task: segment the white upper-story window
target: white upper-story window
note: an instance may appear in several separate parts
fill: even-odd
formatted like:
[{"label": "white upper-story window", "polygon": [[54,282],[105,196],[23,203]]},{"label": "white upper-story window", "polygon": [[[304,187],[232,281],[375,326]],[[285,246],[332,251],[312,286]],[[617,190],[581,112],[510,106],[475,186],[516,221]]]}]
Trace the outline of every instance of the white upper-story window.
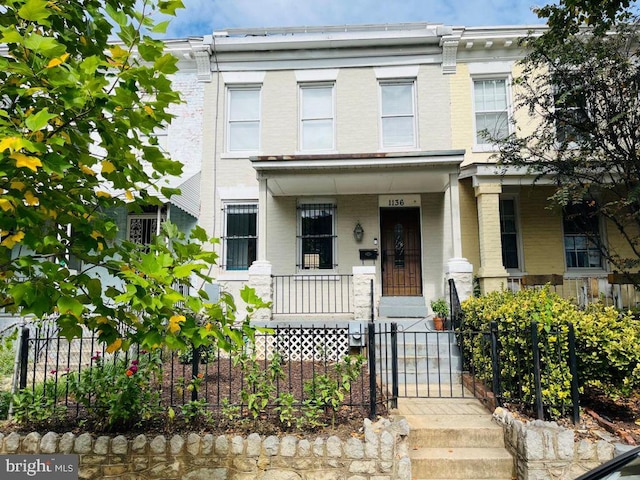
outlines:
[{"label": "white upper-story window", "polygon": [[228,107],[227,116],[228,120],[227,131],[227,150],[231,152],[242,151],[248,151],[255,152],[260,150],[261,86],[234,86],[228,88]]},{"label": "white upper-story window", "polygon": [[415,80],[399,80],[395,81],[380,81],[381,103],[381,128],[382,148],[384,149],[416,146],[416,121],[415,98]]},{"label": "white upper-story window", "polygon": [[491,78],[489,79],[474,79],[473,83],[474,105],[475,137],[474,141],[476,145],[483,146],[491,145],[490,139],[485,136],[497,139],[504,139],[509,135],[510,131],[508,79],[504,78]]},{"label": "white upper-story window", "polygon": [[334,84],[310,84],[306,85],[302,84],[300,87],[300,150],[305,151],[323,151],[335,149],[335,119]]}]

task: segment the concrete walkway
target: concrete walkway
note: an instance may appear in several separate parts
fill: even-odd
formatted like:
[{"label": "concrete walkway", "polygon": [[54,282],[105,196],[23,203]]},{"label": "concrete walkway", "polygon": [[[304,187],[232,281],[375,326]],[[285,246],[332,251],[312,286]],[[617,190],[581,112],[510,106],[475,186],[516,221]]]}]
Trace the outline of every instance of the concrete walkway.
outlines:
[{"label": "concrete walkway", "polygon": [[397,414],[406,418],[411,428],[409,437],[410,455],[412,466],[412,478],[416,480],[437,479],[479,479],[512,480],[514,471],[514,460],[504,446],[503,428],[493,421],[492,416],[476,398],[398,398]]}]

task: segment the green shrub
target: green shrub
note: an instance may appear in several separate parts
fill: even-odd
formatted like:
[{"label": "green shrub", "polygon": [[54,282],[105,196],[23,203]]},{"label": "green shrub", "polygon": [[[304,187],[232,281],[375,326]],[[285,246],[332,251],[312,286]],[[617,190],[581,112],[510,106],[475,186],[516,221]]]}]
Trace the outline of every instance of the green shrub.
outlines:
[{"label": "green shrub", "polygon": [[[499,334],[499,360],[502,394],[506,402],[522,400],[523,406],[533,406],[535,393],[533,382],[533,356],[531,330],[532,321],[538,322],[538,344],[540,348],[542,379],[542,400],[547,409],[546,414],[551,418],[557,418],[571,405],[570,392],[571,376],[567,362],[568,348],[566,341],[568,330],[568,322],[576,322],[581,315],[574,305],[546,288],[525,290],[515,293],[508,291],[493,292],[478,298],[471,298],[462,304],[465,315],[463,330],[488,333],[492,321],[497,322]],[[490,383],[492,376],[490,343],[485,335],[464,335],[463,347],[469,363],[481,380]]]},{"label": "green shrub", "polygon": [[585,386],[598,388],[612,397],[629,395],[632,391],[640,387],[640,321],[633,318],[630,312],[620,312],[613,307],[606,307],[600,302],[589,306],[579,320],[575,324],[578,361],[578,368],[580,380]]}]

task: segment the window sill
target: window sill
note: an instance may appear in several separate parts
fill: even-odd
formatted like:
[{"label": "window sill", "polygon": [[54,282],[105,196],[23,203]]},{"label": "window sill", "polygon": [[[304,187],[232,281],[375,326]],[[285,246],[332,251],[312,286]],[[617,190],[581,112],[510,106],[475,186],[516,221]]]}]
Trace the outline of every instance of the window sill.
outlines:
[{"label": "window sill", "polygon": [[574,268],[566,270],[564,274],[564,278],[570,279],[574,279],[588,277],[605,277],[609,274],[607,271],[599,268]]},{"label": "window sill", "polygon": [[222,270],[218,276],[216,280],[223,281],[249,281],[249,274],[248,270]]},{"label": "window sill", "polygon": [[479,145],[475,145],[471,148],[472,153],[487,153],[498,152],[499,150],[498,146],[494,145],[486,144],[477,144]]},{"label": "window sill", "polygon": [[236,151],[232,152],[225,152],[220,154],[220,159],[248,159],[249,157],[256,156],[260,155],[260,152],[256,151]]}]

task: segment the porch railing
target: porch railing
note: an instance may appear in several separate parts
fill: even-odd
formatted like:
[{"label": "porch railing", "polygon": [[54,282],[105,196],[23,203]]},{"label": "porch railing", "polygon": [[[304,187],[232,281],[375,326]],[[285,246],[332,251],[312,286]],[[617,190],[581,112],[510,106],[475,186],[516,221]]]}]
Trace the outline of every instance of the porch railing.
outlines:
[{"label": "porch railing", "polygon": [[353,274],[326,274],[324,275],[273,275],[273,314],[353,314],[352,287]]},{"label": "porch railing", "polygon": [[623,274],[607,274],[588,276],[536,275],[517,277],[509,277],[507,285],[509,290],[518,291],[524,288],[532,288],[548,284],[560,296],[574,301],[579,307],[584,308],[589,304],[599,301],[608,306],[614,306],[620,309],[629,309],[635,311],[640,308],[640,291]]}]

